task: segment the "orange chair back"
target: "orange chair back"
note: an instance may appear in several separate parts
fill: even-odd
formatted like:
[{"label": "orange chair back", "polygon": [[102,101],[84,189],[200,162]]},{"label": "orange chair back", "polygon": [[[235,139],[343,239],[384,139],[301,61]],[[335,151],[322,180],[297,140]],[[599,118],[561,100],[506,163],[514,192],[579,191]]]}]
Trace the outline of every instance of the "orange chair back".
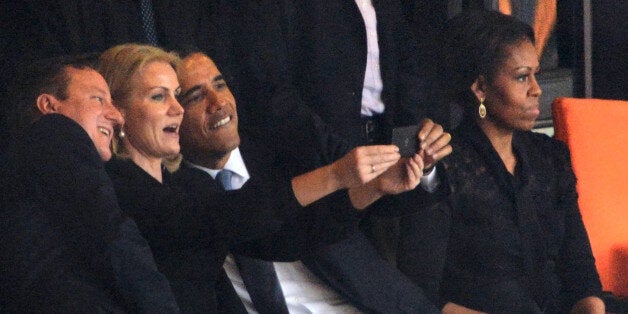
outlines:
[{"label": "orange chair back", "polygon": [[556,138],[566,143],[570,149],[573,169],[577,178],[577,191],[579,195],[579,205],[583,220],[589,236],[598,271],[605,291],[610,291],[619,296],[628,296],[628,232],[628,101],[566,98],[557,98],[552,105],[555,134]]}]

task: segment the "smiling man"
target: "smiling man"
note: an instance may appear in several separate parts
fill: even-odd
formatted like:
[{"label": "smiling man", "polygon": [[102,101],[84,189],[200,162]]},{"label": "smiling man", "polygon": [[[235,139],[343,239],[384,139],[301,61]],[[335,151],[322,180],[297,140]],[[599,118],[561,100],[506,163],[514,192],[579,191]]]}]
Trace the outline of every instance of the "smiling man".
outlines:
[{"label": "smiling man", "polygon": [[156,268],[151,251],[132,220],[122,215],[110,180],[105,171],[103,162],[111,158],[111,141],[113,133],[123,122],[120,112],[112,106],[109,88],[101,75],[93,69],[88,58],[76,57],[61,57],[42,61],[25,70],[19,86],[25,87],[15,101],[11,123],[16,141],[2,158],[0,192],[3,197],[0,209],[0,310],[10,312],[32,311],[37,312],[126,312],[131,311],[154,312],[179,312],[168,282]]},{"label": "smiling man", "polygon": [[[185,115],[181,128],[181,137],[180,141],[182,153],[186,159],[196,164],[203,165],[213,169],[222,169],[233,151],[239,152],[240,138],[238,130],[238,118],[235,99],[220,72],[212,60],[203,54],[197,53],[184,59],[178,71],[179,78],[184,93],[181,98],[183,106],[193,111]],[[197,102],[205,97],[209,98],[211,105],[206,107],[198,106],[186,106],[186,104]]]},{"label": "smiling man", "polygon": [[[184,58],[177,68],[177,72],[181,89],[180,103],[186,109],[180,130],[181,151],[184,157],[183,167],[177,174],[179,178],[187,176],[191,180],[201,180],[199,173],[205,178],[211,176],[212,185],[223,183],[221,173],[227,169],[231,174],[228,188],[223,184],[224,190],[245,188],[261,180],[269,184],[273,175],[286,175],[278,165],[279,153],[268,149],[268,138],[259,138],[258,134],[239,121],[236,106],[236,101],[215,63],[204,53],[192,53]],[[288,263],[267,262],[249,257],[260,255],[245,245],[231,246],[224,267],[230,282],[217,287],[224,311],[236,311],[244,305],[249,313],[358,313],[357,307],[330,287],[311,272],[300,261]],[[427,300],[423,299],[419,289],[396,273],[379,269],[376,270],[390,276],[391,281],[399,281],[415,310],[422,313],[437,312]],[[268,251],[289,251],[293,243],[276,241],[266,247],[256,244],[257,250],[266,249],[265,259],[276,260],[282,256]],[[312,125],[303,125],[296,131],[304,138],[317,139],[317,133]],[[375,265],[373,256],[366,253],[354,265]],[[207,266],[200,264],[193,267],[196,277],[200,276]],[[333,228],[329,224],[318,227],[327,232]],[[387,288],[377,282],[379,292]],[[329,203],[322,203],[318,206],[331,207]],[[389,289],[389,294],[396,294],[395,289]],[[362,274],[366,277],[370,270],[365,270]],[[179,302],[183,311],[185,302]],[[200,293],[194,298],[204,298]],[[189,288],[187,294],[194,294]]]}]

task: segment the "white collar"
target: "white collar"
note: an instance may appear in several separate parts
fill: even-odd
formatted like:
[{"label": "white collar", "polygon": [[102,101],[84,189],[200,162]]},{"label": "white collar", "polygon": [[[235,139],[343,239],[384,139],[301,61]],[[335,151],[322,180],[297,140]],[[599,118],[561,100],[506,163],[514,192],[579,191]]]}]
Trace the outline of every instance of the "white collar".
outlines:
[{"label": "white collar", "polygon": [[238,147],[231,151],[229,158],[225,165],[222,169],[212,169],[197,165],[190,162],[187,162],[188,165],[206,172],[213,178],[215,179],[217,174],[222,170],[225,169],[229,170],[233,172],[232,181],[232,185],[234,189],[238,189],[251,177],[247,169],[241,154],[239,147]]}]

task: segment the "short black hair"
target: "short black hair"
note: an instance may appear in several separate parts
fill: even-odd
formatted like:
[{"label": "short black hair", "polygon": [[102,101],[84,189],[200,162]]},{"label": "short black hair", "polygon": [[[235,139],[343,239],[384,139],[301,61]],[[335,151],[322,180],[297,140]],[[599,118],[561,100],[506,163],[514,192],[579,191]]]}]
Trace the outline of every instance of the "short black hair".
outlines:
[{"label": "short black hair", "polygon": [[193,45],[185,45],[181,47],[175,50],[175,51],[180,58],[183,59],[197,53],[201,53],[206,55],[208,54],[197,47]]},{"label": "short black hair", "polygon": [[9,105],[10,110],[6,113],[6,123],[10,136],[18,137],[33,123],[39,119],[42,115],[36,106],[37,97],[42,94],[50,94],[61,100],[67,99],[67,91],[70,81],[70,77],[67,70],[70,68],[81,69],[95,69],[98,54],[83,54],[85,55],[65,56],[59,56],[37,60],[29,64],[18,67],[24,70],[19,72],[15,80],[9,84],[9,98],[11,102]]}]

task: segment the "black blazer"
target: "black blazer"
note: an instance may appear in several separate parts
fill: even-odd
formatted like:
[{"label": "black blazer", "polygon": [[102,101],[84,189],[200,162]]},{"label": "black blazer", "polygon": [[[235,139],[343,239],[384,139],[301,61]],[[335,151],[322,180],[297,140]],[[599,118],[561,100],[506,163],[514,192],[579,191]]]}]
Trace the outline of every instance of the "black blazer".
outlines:
[{"label": "black blazer", "polygon": [[178,313],[168,281],[158,271],[147,243],[140,235],[134,222],[121,214],[112,185],[92,141],[77,123],[61,115],[45,115],[35,123],[27,136],[4,158],[1,184],[2,198],[1,217],[0,264],[1,306],[3,311],[66,312],[113,312],[136,311]]},{"label": "black blazer", "polygon": [[207,173],[194,168],[183,167],[172,177],[164,172],[164,184],[160,184],[132,162],[116,159],[107,163],[107,169],[114,183],[122,209],[134,218],[153,249],[159,268],[169,279],[181,310],[187,313],[200,313],[215,312],[228,313],[245,311],[222,267],[226,255],[230,251],[259,258],[291,261],[323,243],[334,241],[344,235],[344,220],[350,220],[354,213],[347,211],[351,207],[346,192],[339,192],[330,196],[324,201],[327,205],[319,210],[303,209],[294,198],[289,180],[272,179],[274,172],[267,168],[273,161],[272,154],[250,152],[243,143],[241,149],[253,177],[240,190],[224,192]]},{"label": "black blazer", "polygon": [[419,284],[435,295],[439,293],[443,303],[450,301],[475,309],[492,313],[537,312],[541,310],[547,313],[566,313],[580,298],[600,294],[601,287],[587,235],[578,209],[575,179],[570,163],[569,152],[564,144],[544,135],[531,132],[514,132],[513,145],[518,161],[514,176],[508,172],[488,139],[472,119],[466,119],[454,133],[452,143],[455,152],[442,161],[443,178],[451,193],[449,197],[431,210],[442,213],[429,219],[420,215],[403,220],[404,226],[399,267]]}]

